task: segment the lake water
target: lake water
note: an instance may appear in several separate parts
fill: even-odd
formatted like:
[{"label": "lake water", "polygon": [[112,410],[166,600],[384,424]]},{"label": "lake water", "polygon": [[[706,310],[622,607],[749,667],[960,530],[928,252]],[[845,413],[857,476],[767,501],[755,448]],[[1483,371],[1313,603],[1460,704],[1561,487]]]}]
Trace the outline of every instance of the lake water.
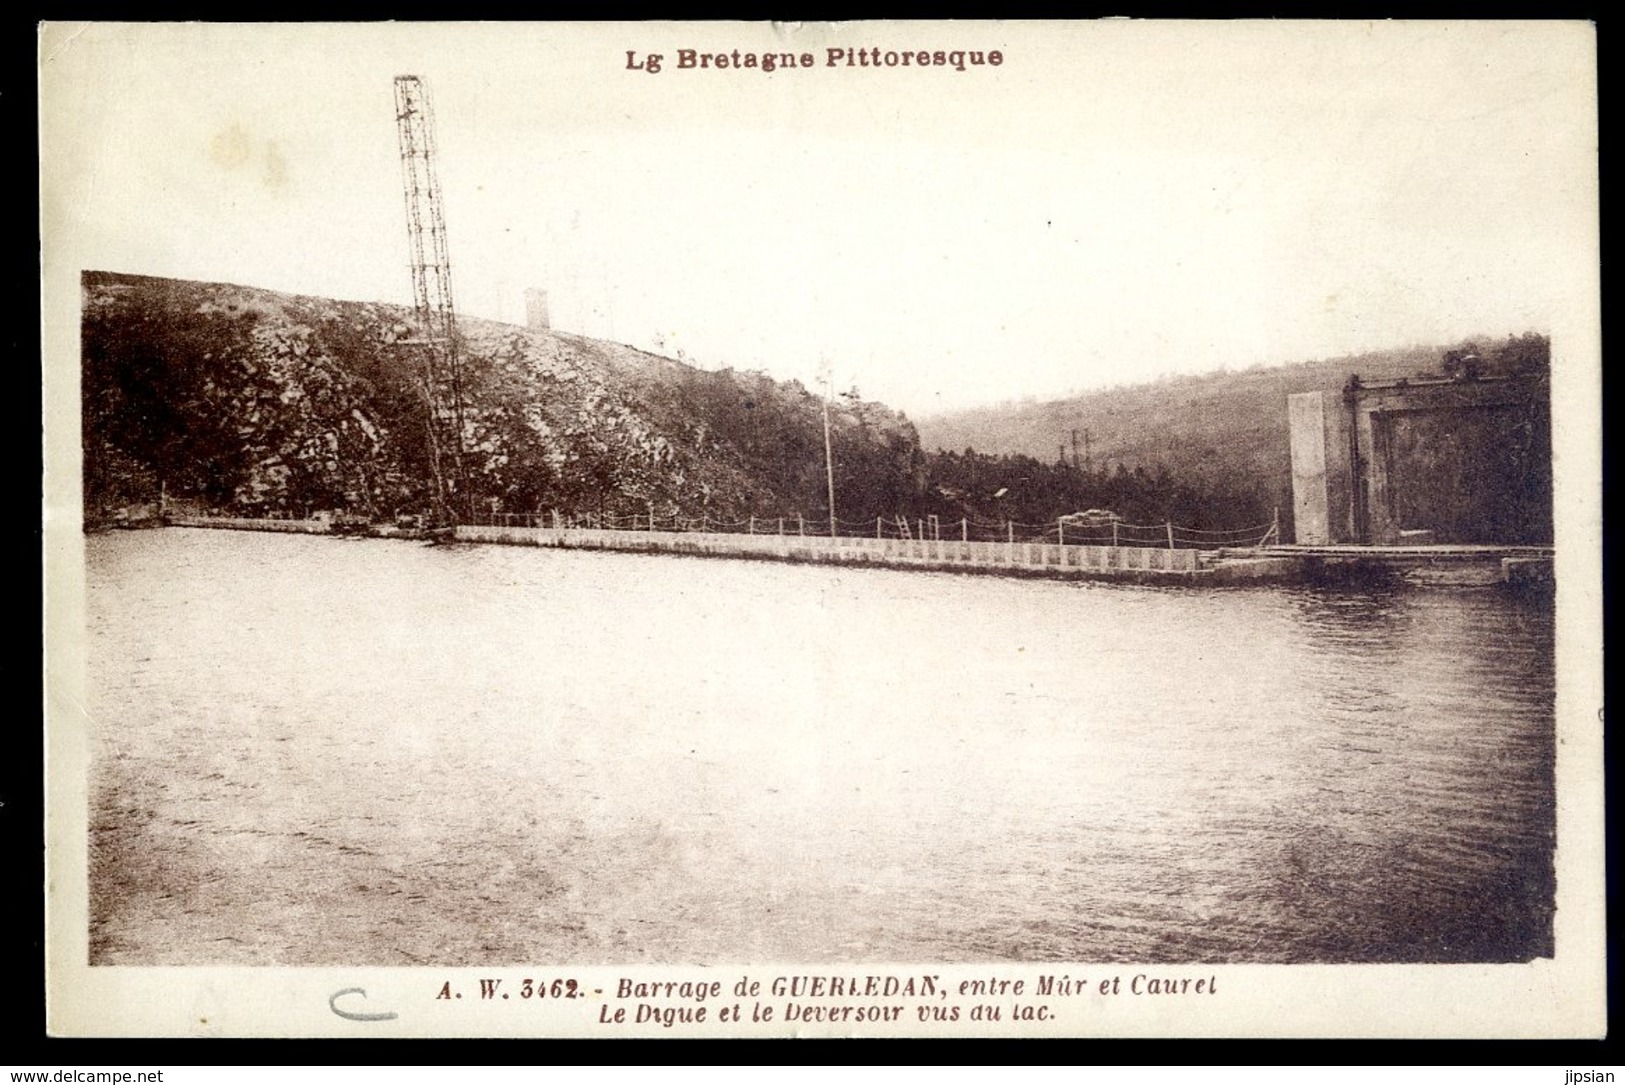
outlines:
[{"label": "lake water", "polygon": [[90,815],[92,962],[125,964],[320,964],[945,961],[1270,962],[1522,960],[1551,953],[1553,894],[1553,617],[1550,601],[1480,590],[1169,589],[651,556],[170,529],[87,538],[93,772]]}]

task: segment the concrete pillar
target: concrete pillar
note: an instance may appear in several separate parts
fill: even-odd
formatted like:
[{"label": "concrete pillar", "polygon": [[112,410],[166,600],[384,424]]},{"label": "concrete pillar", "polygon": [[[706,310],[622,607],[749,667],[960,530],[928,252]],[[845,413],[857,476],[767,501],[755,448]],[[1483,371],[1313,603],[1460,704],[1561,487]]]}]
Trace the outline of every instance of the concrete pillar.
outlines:
[{"label": "concrete pillar", "polygon": [[1323,545],[1354,541],[1351,514],[1349,423],[1347,409],[1338,395],[1318,391],[1288,396],[1289,432],[1293,489],[1295,542],[1304,545]]}]

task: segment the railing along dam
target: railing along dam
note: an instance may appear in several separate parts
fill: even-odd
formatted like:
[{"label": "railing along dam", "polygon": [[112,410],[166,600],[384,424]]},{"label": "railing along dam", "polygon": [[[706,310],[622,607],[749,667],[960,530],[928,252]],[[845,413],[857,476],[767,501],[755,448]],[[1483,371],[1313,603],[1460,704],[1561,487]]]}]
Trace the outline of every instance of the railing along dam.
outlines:
[{"label": "railing along dam", "polygon": [[1194,576],[1199,570],[1197,549],[1068,544],[1016,540],[1004,542],[921,539],[809,536],[794,534],[748,534],[493,525],[458,525],[455,534],[459,541],[583,549],[594,549],[807,562],[843,563],[1060,575]]}]

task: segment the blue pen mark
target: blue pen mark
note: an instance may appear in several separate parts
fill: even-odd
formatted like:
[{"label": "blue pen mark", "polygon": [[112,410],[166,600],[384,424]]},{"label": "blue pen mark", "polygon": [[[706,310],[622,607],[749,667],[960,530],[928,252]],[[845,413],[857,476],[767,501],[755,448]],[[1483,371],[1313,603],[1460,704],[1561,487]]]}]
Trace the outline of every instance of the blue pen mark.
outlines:
[{"label": "blue pen mark", "polygon": [[374,1021],[382,1021],[396,1019],[398,1014],[392,1011],[375,1013],[352,1012],[341,1008],[337,1005],[338,1000],[345,995],[358,994],[365,1000],[366,994],[365,989],[358,987],[352,987],[337,991],[331,996],[329,1001],[330,1009],[337,1015],[349,1020],[369,1022]]}]

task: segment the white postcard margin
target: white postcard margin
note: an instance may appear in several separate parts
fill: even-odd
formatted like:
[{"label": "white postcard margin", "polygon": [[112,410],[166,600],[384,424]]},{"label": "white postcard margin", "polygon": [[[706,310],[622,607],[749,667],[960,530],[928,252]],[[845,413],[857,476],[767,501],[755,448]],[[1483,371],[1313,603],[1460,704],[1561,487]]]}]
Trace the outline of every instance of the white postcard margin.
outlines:
[{"label": "white postcard margin", "polygon": [[[87,163],[72,147],[82,89],[54,79],[52,62],[85,31],[124,33],[137,45],[142,28],[49,23],[41,28],[42,329],[46,464],[44,520],[48,1028],[55,1035],[120,1036],[375,1037],[966,1035],[1176,1037],[1597,1037],[1605,1033],[1605,909],[1602,726],[1600,257],[1596,247],[1573,253],[1571,304],[1552,321],[1558,642],[1557,869],[1556,956],[1525,965],[1143,966],[1116,964],[748,964],[403,968],[173,968],[88,966],[85,632],[79,441],[78,334],[82,237],[53,193],[65,192]],[[766,994],[776,979],[799,976],[880,976],[902,981],[929,974],[955,993],[962,983],[1023,982],[1023,996],[952,996],[966,1009],[983,1001],[1047,1007],[1043,1020],[944,1023],[910,1016],[891,1023],[819,1023],[751,1020],[754,1005],[784,1002]],[[665,999],[671,1008],[708,1009],[705,1021],[605,1021],[634,1002],[613,998],[621,982],[719,984],[715,997]],[[1528,32],[1572,59],[1574,108],[1596,125],[1595,32],[1586,24],[1528,24]],[[1014,58],[1025,43],[1087,37],[1098,24],[1000,24],[997,37]],[[633,38],[628,27],[551,25],[542,30],[614,52]],[[1171,996],[1128,993],[1137,976],[1211,980],[1212,992]],[[567,979],[605,994],[572,1000],[516,995],[523,981]],[[642,43],[683,41],[689,28],[637,23],[635,39]],[[1042,997],[1036,994],[1042,976],[1082,978],[1086,993]],[[1596,159],[1562,164],[1570,182],[1598,193]],[[1288,24],[1296,34],[1357,33],[1358,24]],[[1173,49],[1183,35],[1208,34],[1212,24],[1164,23]],[[247,28],[238,33],[339,33],[340,27]],[[499,979],[511,999],[480,998],[481,980]],[[731,91],[718,84],[715,107],[725,119]],[[393,32],[432,36],[448,29],[424,25]],[[741,40],[766,27],[731,26]],[[893,35],[906,24],[864,25]],[[737,1020],[718,1020],[734,1004],[742,1007]],[[1582,227],[1597,238],[1596,212]],[[941,27],[908,29],[927,39]],[[1100,993],[1115,978],[1119,993]]]}]

